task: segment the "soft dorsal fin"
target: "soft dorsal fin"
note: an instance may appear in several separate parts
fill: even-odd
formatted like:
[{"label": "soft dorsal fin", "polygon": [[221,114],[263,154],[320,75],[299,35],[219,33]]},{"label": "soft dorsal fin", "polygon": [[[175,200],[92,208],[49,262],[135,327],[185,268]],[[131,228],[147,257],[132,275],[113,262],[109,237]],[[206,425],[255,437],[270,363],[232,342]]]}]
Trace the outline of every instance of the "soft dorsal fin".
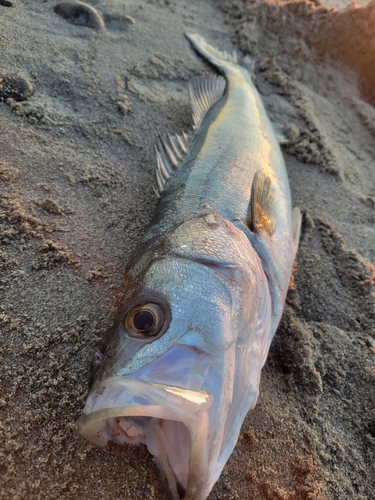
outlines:
[{"label": "soft dorsal fin", "polygon": [[251,192],[251,196],[249,208],[248,220],[249,228],[256,233],[267,232],[270,236],[274,233],[276,226],[276,218],[277,214],[274,189],[270,178],[262,171],[258,170],[254,176]]},{"label": "soft dorsal fin", "polygon": [[189,146],[194,136],[194,132],[192,131],[188,133],[183,132],[180,134],[163,134],[162,136],[158,136],[155,144],[156,164],[155,170],[158,188],[155,192],[159,197],[167,182],[173,175],[179,165],[187,154]]},{"label": "soft dorsal fin", "polygon": [[206,75],[193,79],[189,85],[189,91],[193,112],[194,128],[198,128],[207,112],[224,94],[226,83],[225,79],[219,75]]}]

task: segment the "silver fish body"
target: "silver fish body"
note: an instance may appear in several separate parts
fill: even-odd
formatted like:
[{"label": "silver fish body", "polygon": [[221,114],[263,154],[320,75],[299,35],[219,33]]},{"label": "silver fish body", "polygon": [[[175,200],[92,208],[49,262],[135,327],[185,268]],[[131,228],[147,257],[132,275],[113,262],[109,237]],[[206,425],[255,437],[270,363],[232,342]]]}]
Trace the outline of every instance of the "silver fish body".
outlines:
[{"label": "silver fish body", "polygon": [[160,198],[154,218],[128,266],[122,292],[118,301],[118,312],[116,322],[101,344],[92,364],[92,388],[77,427],[84,438],[100,446],[129,443],[145,443],[159,466],[169,497],[173,500],[204,500],[212,489],[235,445],[247,411],[255,406],[258,394],[261,369],[266,359],[271,341],[281,316],[299,237],[300,213],[296,209],[292,215],[289,185],[281,151],[259,95],[247,70],[236,63],[235,58],[216,50],[197,35],[188,35],[189,39],[196,50],[218,68],[224,77],[205,77],[192,84],[191,91],[195,128],[192,133],[159,138],[156,149],[158,166],[156,172]]}]

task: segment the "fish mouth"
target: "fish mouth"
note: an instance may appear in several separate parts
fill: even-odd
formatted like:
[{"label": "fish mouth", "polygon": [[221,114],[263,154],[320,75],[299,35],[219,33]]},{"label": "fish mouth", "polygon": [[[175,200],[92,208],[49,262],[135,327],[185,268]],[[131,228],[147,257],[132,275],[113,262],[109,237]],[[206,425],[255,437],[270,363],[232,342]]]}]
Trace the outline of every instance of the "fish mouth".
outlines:
[{"label": "fish mouth", "polygon": [[165,485],[171,500],[204,500],[211,489],[214,479],[208,480],[213,475],[210,469],[210,451],[207,438],[209,434],[209,418],[208,411],[213,402],[213,396],[207,392],[188,389],[181,387],[136,380],[118,376],[114,376],[97,384],[89,395],[82,415],[77,423],[78,431],[85,440],[102,447],[108,447],[113,443],[117,445],[144,443],[153,456],[162,474]]}]

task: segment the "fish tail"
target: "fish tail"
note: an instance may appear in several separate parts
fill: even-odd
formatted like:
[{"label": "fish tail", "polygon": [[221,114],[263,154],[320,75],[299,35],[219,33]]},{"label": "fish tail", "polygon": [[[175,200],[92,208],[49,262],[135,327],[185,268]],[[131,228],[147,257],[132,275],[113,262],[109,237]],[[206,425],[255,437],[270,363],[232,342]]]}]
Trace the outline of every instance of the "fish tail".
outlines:
[{"label": "fish tail", "polygon": [[185,33],[186,38],[189,40],[195,50],[202,56],[221,71],[225,74],[229,74],[233,69],[238,68],[238,57],[236,52],[230,53],[225,51],[221,51],[210,44],[201,36],[197,34]]}]

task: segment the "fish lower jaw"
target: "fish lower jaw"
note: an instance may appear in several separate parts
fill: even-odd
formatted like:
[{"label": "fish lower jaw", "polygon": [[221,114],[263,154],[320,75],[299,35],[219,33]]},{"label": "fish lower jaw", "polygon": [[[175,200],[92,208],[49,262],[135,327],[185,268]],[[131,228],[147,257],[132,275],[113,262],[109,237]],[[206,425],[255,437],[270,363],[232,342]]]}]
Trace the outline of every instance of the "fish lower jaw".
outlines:
[{"label": "fish lower jaw", "polygon": [[171,500],[191,499],[204,500],[213,485],[206,480],[210,478],[209,452],[207,440],[208,432],[208,409],[212,403],[212,395],[202,391],[194,391],[182,388],[115,377],[95,388],[88,398],[83,414],[77,424],[78,430],[84,439],[99,446],[117,450],[126,444],[145,444],[153,456],[162,476],[166,489]]},{"label": "fish lower jaw", "polygon": [[107,420],[107,426],[108,432],[112,432],[112,439],[107,443],[107,447],[111,448],[115,447],[117,450],[126,443],[136,445],[145,444],[153,455],[156,463],[160,471],[167,490],[172,500],[179,500],[185,498],[188,481],[189,471],[189,460],[191,453],[191,440],[189,431],[183,422],[168,420],[159,418],[135,416],[137,417],[114,417]]}]

